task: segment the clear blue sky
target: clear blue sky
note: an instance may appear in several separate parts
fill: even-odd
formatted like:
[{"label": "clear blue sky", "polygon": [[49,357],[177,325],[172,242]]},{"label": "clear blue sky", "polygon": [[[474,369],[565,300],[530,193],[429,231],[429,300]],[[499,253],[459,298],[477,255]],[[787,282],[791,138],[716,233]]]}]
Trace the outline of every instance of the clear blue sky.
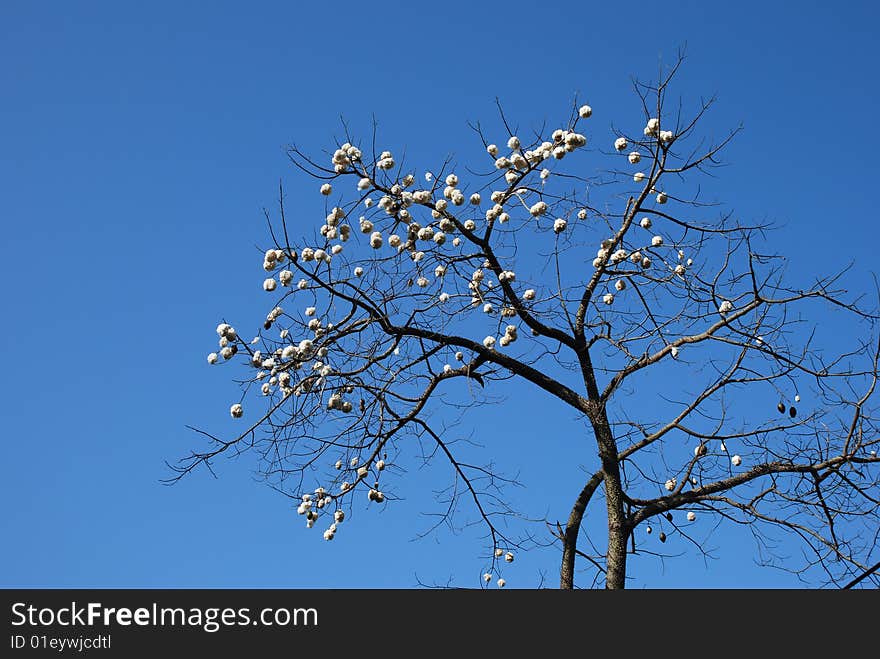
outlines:
[{"label": "clear blue sky", "polygon": [[[286,500],[253,479],[251,460],[219,461],[217,481],[202,471],[174,487],[164,487],[165,465],[195,443],[185,423],[223,432],[233,427],[227,409],[236,392],[228,371],[211,370],[205,361],[221,316],[244,326],[265,313],[256,245],[267,242],[261,207],[272,207],[280,178],[292,200],[300,193],[315,201],[314,183],[292,172],[282,148],[293,140],[312,150],[327,147],[338,133],[340,113],[361,127],[375,114],[384,137],[426,168],[450,150],[464,155],[478,147],[465,121],[493,119],[495,95],[524,126],[562,115],[576,91],[596,108],[593,130],[606,130],[619,112],[632,112],[631,75],[649,79],[686,42],[688,57],[676,90],[691,100],[717,93],[720,101],[710,123],[718,133],[743,121],[745,130],[731,147],[712,192],[747,219],[771,219],[783,227],[775,238],[795,277],[857,261],[849,282],[868,288],[876,257],[877,109],[875,30],[880,14],[875,3],[695,2],[663,2],[649,7],[637,3],[515,2],[500,3],[231,3],[5,2],[0,5],[0,222],[0,295],[5,339],[0,344],[3,457],[0,463],[0,586],[174,586],[411,587],[420,581],[474,586],[482,565],[473,535],[415,537],[429,525],[416,471],[407,476],[406,499],[380,515],[356,515],[332,544],[307,531]],[[531,488],[559,492],[557,516],[563,519],[579,486],[577,465],[593,465],[594,453],[566,414],[539,457],[522,449],[537,428],[516,406],[497,406],[474,418],[475,430],[493,429],[511,447],[507,465]],[[791,576],[754,567],[754,543],[746,531],[721,530],[709,541],[718,560],[705,562],[693,553],[660,565],[644,559],[632,562],[633,586],[794,586]],[[555,551],[521,556],[507,576],[511,587],[557,582],[558,560]]]}]

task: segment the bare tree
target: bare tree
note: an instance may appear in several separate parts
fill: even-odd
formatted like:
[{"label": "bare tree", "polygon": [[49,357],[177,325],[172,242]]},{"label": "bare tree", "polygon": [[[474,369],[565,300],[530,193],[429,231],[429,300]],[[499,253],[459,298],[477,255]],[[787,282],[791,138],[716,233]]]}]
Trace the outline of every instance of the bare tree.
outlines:
[{"label": "bare tree", "polygon": [[[599,457],[567,514],[541,521],[528,537],[559,545],[561,588],[582,584],[625,588],[628,556],[641,552],[658,554],[673,533],[702,548],[687,528],[697,517],[746,526],[768,552],[764,560],[826,584],[876,584],[878,517],[878,433],[874,405],[879,354],[874,315],[843,288],[842,271],[799,286],[786,283],[783,257],[767,249],[769,225],[744,223],[701,199],[698,188],[738,129],[713,142],[697,132],[713,100],[702,102],[692,114],[667,106],[668,88],[681,60],[654,84],[633,83],[644,121],[636,131],[588,134],[592,109],[575,103],[562,127],[517,136],[501,110],[504,147],[495,146],[479,125],[473,126],[484,148],[482,161],[459,177],[448,160],[425,175],[377,147],[375,129],[366,146],[351,135],[324,160],[290,147],[289,158],[301,171],[320,180],[328,212],[310,240],[291,234],[281,193],[277,217],[267,216],[272,242],[262,255],[272,307],[257,338],[248,341],[224,321],[217,329],[221,348],[208,362],[244,359],[243,393],[230,414],[248,419],[241,433],[227,440],[199,430],[208,443],[176,464],[172,482],[223,455],[257,454],[264,476],[295,502],[308,527],[319,525],[328,541],[337,533],[355,496],[379,505],[394,498],[385,467],[414,458],[401,438],[416,436],[428,459],[448,462],[452,479],[444,505],[468,505],[487,533],[486,584],[522,542],[500,527],[498,519],[518,513],[504,496],[506,480],[492,465],[461,458],[446,423],[451,417],[476,428],[485,394],[516,378],[576,412]],[[774,555],[768,538],[781,531],[803,542],[803,561]],[[815,330],[836,313],[853,331],[830,345]],[[608,536],[587,538],[584,515],[601,515],[602,498]],[[609,165],[584,176],[584,154]],[[650,552],[642,542],[653,532]]]}]

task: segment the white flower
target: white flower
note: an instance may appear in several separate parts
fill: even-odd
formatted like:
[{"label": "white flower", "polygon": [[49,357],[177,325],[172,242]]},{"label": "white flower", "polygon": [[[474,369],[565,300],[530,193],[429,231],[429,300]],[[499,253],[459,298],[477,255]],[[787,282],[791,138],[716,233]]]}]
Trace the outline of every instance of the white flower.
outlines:
[{"label": "white flower", "polygon": [[332,192],[332,186],[328,183],[326,183],[321,186],[320,190],[321,194],[326,196],[331,194]]},{"label": "white flower", "polygon": [[696,517],[696,515],[693,511],[689,511],[687,514],[687,519],[690,523],[691,522],[695,521]]},{"label": "white flower", "polygon": [[499,588],[503,588],[506,584],[506,583],[505,579],[501,578],[499,578],[497,582],[497,584]]},{"label": "white flower", "polygon": [[486,148],[488,154],[494,157],[497,156],[498,150],[498,149],[497,145],[493,144],[489,144]]},{"label": "white flower", "polygon": [[614,144],[614,148],[618,151],[622,151],[626,149],[628,144],[626,139],[624,137],[620,137],[615,140]]},{"label": "white flower", "polygon": [[642,228],[646,229],[650,229],[652,225],[652,220],[648,217],[643,217],[640,221],[639,223]]},{"label": "white flower", "polygon": [[602,298],[603,302],[607,305],[611,305],[613,303],[614,299],[614,295],[610,293],[606,293]]},{"label": "white flower", "polygon": [[664,486],[666,490],[671,492],[675,489],[676,485],[676,480],[675,478],[671,478],[666,481]]},{"label": "white flower", "polygon": [[513,553],[508,551],[504,556],[506,562],[510,563],[514,561],[514,557]]},{"label": "white flower", "polygon": [[633,175],[633,180],[635,183],[639,183],[643,181],[645,178],[645,174],[642,172],[638,172]]},{"label": "white flower", "polygon": [[656,200],[658,204],[665,204],[668,199],[668,197],[666,193],[665,192],[661,192],[656,195]]},{"label": "white flower", "polygon": [[241,404],[235,403],[230,408],[230,413],[233,418],[241,418],[243,415],[243,409]]},{"label": "white flower", "polygon": [[263,289],[268,292],[275,291],[277,284],[274,278],[266,278],[263,283]]},{"label": "white flower", "polygon": [[559,218],[554,221],[553,229],[556,234],[563,232],[567,226],[567,221],[563,218]]},{"label": "white flower", "polygon": [[653,247],[657,247],[662,246],[664,241],[662,237],[663,236],[655,235],[656,236],[652,237],[651,244]]},{"label": "white flower", "polygon": [[293,273],[289,270],[283,270],[278,273],[278,277],[281,284],[286,287],[290,285],[293,277]]},{"label": "white flower", "polygon": [[212,352],[207,356],[207,360],[209,364],[216,364],[218,360],[218,355],[216,352]]},{"label": "white flower", "polygon": [[724,300],[719,307],[718,312],[721,314],[729,313],[734,308],[731,302],[727,300]]},{"label": "white flower", "polygon": [[578,113],[580,117],[585,119],[590,117],[592,114],[592,108],[588,105],[584,105],[579,108]]},{"label": "white flower", "polygon": [[733,455],[731,459],[732,464],[737,467],[741,465],[742,461],[742,460],[741,456],[737,455]]},{"label": "white flower", "polygon": [[628,156],[628,161],[632,164],[636,164],[640,162],[641,158],[641,154],[636,151],[632,151]]},{"label": "white flower", "polygon": [[493,336],[486,336],[483,341],[484,348],[492,349],[496,342],[496,338]]},{"label": "white flower", "polygon": [[532,216],[537,217],[543,215],[548,209],[547,203],[540,201],[531,206],[529,210]]},{"label": "white flower", "polygon": [[523,294],[523,299],[528,300],[534,300],[536,296],[536,291],[533,289],[527,289]]}]

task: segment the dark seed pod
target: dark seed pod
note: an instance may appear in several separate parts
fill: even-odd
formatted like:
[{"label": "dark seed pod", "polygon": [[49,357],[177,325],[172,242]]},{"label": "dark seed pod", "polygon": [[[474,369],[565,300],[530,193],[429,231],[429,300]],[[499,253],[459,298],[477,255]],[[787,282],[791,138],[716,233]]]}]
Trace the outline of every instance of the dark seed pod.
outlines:
[{"label": "dark seed pod", "polygon": [[797,414],[797,412],[796,408],[792,406],[792,407],[789,408],[789,414],[791,418],[795,418]]},{"label": "dark seed pod", "polygon": [[666,539],[666,534],[662,532],[658,535],[659,539],[662,543],[665,543]]},{"label": "dark seed pod", "polygon": [[267,330],[271,329],[272,325],[272,322],[268,320],[264,322],[264,329]]},{"label": "dark seed pod", "polygon": [[781,413],[785,413],[786,408],[783,402],[779,402],[777,406],[778,411]]},{"label": "dark seed pod", "polygon": [[667,512],[666,517],[668,521],[672,522],[673,520],[673,516],[671,512]]}]

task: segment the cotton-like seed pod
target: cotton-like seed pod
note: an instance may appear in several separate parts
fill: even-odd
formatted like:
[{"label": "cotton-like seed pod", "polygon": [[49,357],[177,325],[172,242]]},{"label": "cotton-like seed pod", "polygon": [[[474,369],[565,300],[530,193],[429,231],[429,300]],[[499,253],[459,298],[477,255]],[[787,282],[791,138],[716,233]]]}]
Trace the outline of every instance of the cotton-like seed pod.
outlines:
[{"label": "cotton-like seed pod", "polygon": [[554,221],[553,228],[554,232],[558,234],[562,232],[566,229],[567,225],[567,221],[563,218],[559,218]]},{"label": "cotton-like seed pod", "polygon": [[266,278],[263,283],[263,289],[268,292],[271,292],[275,290],[277,285],[275,279],[271,278]]},{"label": "cotton-like seed pod", "polygon": [[534,300],[536,296],[536,291],[533,289],[527,289],[523,294],[523,299],[528,300]]},{"label": "cotton-like seed pod", "polygon": [[491,582],[492,578],[492,577],[491,573],[485,573],[483,576],[483,578],[484,582],[488,583]]},{"label": "cotton-like seed pod", "polygon": [[233,404],[230,408],[230,413],[233,418],[241,418],[243,415],[243,408],[241,404]]},{"label": "cotton-like seed pod", "polygon": [[454,187],[458,185],[459,181],[458,177],[453,172],[446,177],[445,181],[447,186],[451,186]]},{"label": "cotton-like seed pod", "polygon": [[496,342],[496,338],[493,336],[488,336],[484,338],[483,343],[484,347],[489,349],[493,348]]},{"label": "cotton-like seed pod", "polygon": [[623,291],[626,287],[626,281],[623,279],[618,279],[615,283],[615,289],[618,291]]},{"label": "cotton-like seed pod", "polygon": [[488,154],[494,157],[497,156],[498,150],[498,149],[497,145],[493,144],[489,144],[486,148]]},{"label": "cotton-like seed pod", "polygon": [[654,247],[659,247],[663,245],[664,241],[662,237],[662,236],[657,235],[657,236],[652,237],[651,244]]},{"label": "cotton-like seed pod", "polygon": [[652,220],[648,217],[644,217],[640,220],[639,224],[642,228],[646,229],[650,229],[652,225]]},{"label": "cotton-like seed pod", "polygon": [[591,117],[592,113],[592,108],[588,105],[582,105],[578,111],[579,117],[585,119]]},{"label": "cotton-like seed pod", "polygon": [[718,312],[721,314],[725,314],[730,312],[734,308],[731,302],[727,300],[724,300],[719,307]]},{"label": "cotton-like seed pod", "polygon": [[696,515],[693,511],[689,511],[686,516],[688,521],[691,522],[695,521],[696,517]]},{"label": "cotton-like seed pod", "polygon": [[738,455],[734,455],[731,459],[731,463],[736,467],[740,466],[742,462],[742,458]]},{"label": "cotton-like seed pod", "polygon": [[547,212],[548,207],[546,203],[542,201],[540,201],[531,206],[529,210],[531,215],[537,218]]},{"label": "cotton-like seed pod", "polygon": [[614,144],[614,148],[618,151],[622,151],[626,149],[628,144],[626,139],[624,137],[620,137],[615,140]]},{"label": "cotton-like seed pod", "polygon": [[671,492],[675,489],[676,485],[676,479],[674,478],[670,478],[665,482],[664,486],[666,490]]},{"label": "cotton-like seed pod", "polygon": [[636,183],[641,183],[645,178],[645,174],[642,172],[638,172],[633,175],[633,181]]},{"label": "cotton-like seed pod", "polygon": [[661,192],[656,195],[656,200],[658,204],[664,204],[667,202],[668,198],[667,194],[665,192]]},{"label": "cotton-like seed pod", "polygon": [[321,194],[327,196],[331,194],[332,192],[332,186],[328,183],[326,183],[321,186],[320,190]]},{"label": "cotton-like seed pod", "polygon": [[514,557],[513,553],[508,551],[504,556],[506,562],[511,563],[514,561]]},{"label": "cotton-like seed pod", "polygon": [[506,580],[502,578],[499,578],[497,582],[498,587],[500,588],[504,588],[506,584]]},{"label": "cotton-like seed pod", "polygon": [[641,154],[636,151],[632,151],[628,156],[628,161],[632,164],[636,164],[640,162],[641,158]]}]

